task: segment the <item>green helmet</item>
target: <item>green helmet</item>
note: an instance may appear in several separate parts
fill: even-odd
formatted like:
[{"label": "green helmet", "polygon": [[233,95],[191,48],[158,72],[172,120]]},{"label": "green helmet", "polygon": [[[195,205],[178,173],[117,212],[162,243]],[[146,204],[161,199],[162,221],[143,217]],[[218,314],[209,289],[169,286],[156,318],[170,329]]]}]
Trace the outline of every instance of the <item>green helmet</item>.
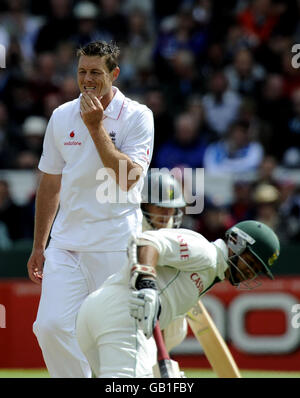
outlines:
[{"label": "green helmet", "polygon": [[260,261],[264,268],[267,275],[272,279],[274,279],[273,275],[270,269],[273,264],[278,257],[280,252],[280,245],[278,237],[271,228],[264,223],[252,220],[249,220],[238,223],[228,230],[227,230],[225,235],[228,239],[228,247],[230,247],[236,255],[242,254],[246,248]]},{"label": "green helmet", "polygon": [[150,204],[161,207],[168,208],[174,208],[178,210],[173,217],[173,227],[179,227],[182,220],[183,213],[180,209],[186,206],[186,202],[183,195],[181,184],[176,179],[176,178],[167,172],[153,171],[154,172],[149,172],[144,181],[144,184],[142,192],[142,207],[143,213],[149,221],[149,217],[156,215],[147,212],[144,204]]}]

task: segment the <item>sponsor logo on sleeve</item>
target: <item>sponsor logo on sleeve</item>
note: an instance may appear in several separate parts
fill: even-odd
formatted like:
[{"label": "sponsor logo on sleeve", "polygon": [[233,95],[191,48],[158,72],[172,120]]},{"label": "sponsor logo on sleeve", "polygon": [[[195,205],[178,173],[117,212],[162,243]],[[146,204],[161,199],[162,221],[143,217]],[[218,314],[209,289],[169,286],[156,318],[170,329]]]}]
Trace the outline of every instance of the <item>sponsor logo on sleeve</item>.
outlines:
[{"label": "sponsor logo on sleeve", "polygon": [[189,257],[189,250],[188,245],[184,238],[183,239],[182,235],[177,235],[177,238],[179,242],[180,252],[180,256],[181,260],[187,260]]},{"label": "sponsor logo on sleeve", "polygon": [[201,279],[201,278],[198,273],[195,272],[190,275],[190,279],[192,280],[198,290],[200,296],[201,292],[202,294],[203,288],[203,283]]}]

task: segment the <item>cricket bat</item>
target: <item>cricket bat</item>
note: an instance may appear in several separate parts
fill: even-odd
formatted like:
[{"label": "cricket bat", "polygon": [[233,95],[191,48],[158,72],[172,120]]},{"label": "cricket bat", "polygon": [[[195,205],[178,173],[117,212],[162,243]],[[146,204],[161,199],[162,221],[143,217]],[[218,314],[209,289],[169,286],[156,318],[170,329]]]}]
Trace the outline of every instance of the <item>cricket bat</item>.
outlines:
[{"label": "cricket bat", "polygon": [[187,314],[187,319],[190,327],[203,349],[207,358],[219,378],[241,378],[241,375],[229,349],[208,312],[200,300]]},{"label": "cricket bat", "polygon": [[180,370],[178,362],[171,359],[166,348],[158,320],[153,331],[153,335],[156,343],[157,349],[157,363],[153,367],[153,373],[154,377],[159,378],[181,378]]}]

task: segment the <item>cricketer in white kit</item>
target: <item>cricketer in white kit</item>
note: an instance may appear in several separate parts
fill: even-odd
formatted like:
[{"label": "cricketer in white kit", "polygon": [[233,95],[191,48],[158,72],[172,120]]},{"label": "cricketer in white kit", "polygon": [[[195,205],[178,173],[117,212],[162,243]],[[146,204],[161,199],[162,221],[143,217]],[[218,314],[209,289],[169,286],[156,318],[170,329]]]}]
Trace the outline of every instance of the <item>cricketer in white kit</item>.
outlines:
[{"label": "cricketer in white kit", "polygon": [[[49,121],[44,139],[43,152],[39,165],[42,177],[37,193],[35,231],[33,250],[28,263],[28,272],[32,281],[43,284],[36,322],[33,326],[47,367],[51,377],[91,377],[91,370],[75,339],[75,321],[78,309],[85,297],[96,289],[112,274],[119,270],[127,258],[126,251],[128,240],[132,233],[141,232],[142,216],[140,205],[143,180],[140,176],[145,176],[152,156],[154,130],[152,113],[150,109],[124,96],[112,83],[117,79],[119,72],[116,60],[120,50],[114,45],[101,42],[93,42],[80,49],[77,78],[81,93],[79,97],[58,107],[53,113]],[[108,199],[104,197],[105,190],[101,190],[101,183],[117,194],[110,195]],[[125,195],[126,200],[118,201],[118,195]],[[46,247],[51,228],[50,244]],[[102,173],[109,169],[109,173]]]},{"label": "cricketer in white kit", "polygon": [[144,232],[137,240],[133,238],[129,244],[129,261],[120,271],[107,279],[101,287],[86,298],[78,312],[76,333],[79,344],[97,377],[120,377],[125,378],[152,377],[152,367],[155,361],[148,339],[151,338],[156,319],[159,317],[161,329],[165,329],[173,320],[186,314],[205,293],[216,283],[227,279],[234,285],[245,284],[248,288],[257,281],[257,276],[262,272],[272,277],[270,267],[278,257],[280,246],[278,239],[274,232],[264,224],[250,220],[238,224],[227,231],[226,238],[210,242],[201,235],[193,231],[184,229],[164,229]]},{"label": "cricketer in white kit", "polygon": [[[163,228],[179,228],[182,222],[183,214],[183,210],[187,204],[184,198],[182,187],[180,183],[167,172],[149,170],[148,174],[145,179],[142,192],[142,202],[141,207],[143,214],[142,232],[156,230]],[[184,340],[187,334],[188,325],[185,317],[178,317],[169,324],[163,331],[164,342],[168,351],[170,351]],[[156,351],[156,345],[153,340],[153,344]]]}]

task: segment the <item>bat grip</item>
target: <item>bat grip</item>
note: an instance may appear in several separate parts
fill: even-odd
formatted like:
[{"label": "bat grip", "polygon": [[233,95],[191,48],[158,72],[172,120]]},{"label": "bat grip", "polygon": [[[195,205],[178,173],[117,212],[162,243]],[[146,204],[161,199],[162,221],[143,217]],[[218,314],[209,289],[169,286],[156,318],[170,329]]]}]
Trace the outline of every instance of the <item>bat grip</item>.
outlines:
[{"label": "bat grip", "polygon": [[162,332],[160,328],[159,321],[157,321],[153,331],[153,336],[155,340],[157,348],[157,351],[158,361],[168,359],[170,359],[170,357],[166,348],[163,337]]}]

